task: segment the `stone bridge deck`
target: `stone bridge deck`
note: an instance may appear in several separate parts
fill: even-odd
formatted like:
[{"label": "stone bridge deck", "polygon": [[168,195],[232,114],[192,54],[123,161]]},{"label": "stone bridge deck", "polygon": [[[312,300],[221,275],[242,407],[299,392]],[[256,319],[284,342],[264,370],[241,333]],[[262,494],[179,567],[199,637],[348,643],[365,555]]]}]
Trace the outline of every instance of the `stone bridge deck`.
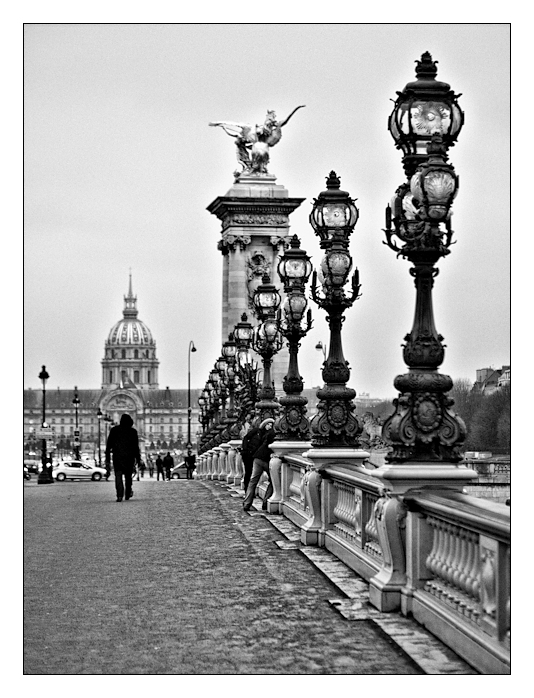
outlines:
[{"label": "stone bridge deck", "polygon": [[218,482],[191,480],[163,482],[148,478],[134,483],[134,499],[116,504],[113,482],[73,482],[38,485],[35,478],[24,484],[24,674],[152,674],[196,675],[297,674],[474,674],[478,673],[414,622],[397,614],[381,614],[367,603],[367,583],[324,549],[302,546],[295,528],[287,519],[253,510],[243,513],[241,491]]}]

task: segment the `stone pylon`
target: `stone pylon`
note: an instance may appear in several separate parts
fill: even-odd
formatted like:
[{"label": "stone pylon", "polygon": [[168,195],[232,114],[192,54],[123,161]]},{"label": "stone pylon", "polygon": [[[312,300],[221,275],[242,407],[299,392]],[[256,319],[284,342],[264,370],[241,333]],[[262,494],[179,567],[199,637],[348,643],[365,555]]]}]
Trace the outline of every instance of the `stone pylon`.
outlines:
[{"label": "stone pylon", "polygon": [[[228,340],[228,335],[240,320],[243,313],[247,314],[249,320],[253,325],[257,324],[252,302],[255,289],[262,281],[263,274],[268,273],[271,281],[278,289],[283,299],[283,288],[277,273],[278,257],[290,243],[289,216],[302,202],[304,198],[290,198],[286,187],[276,184],[276,176],[267,174],[245,174],[238,177],[225,196],[217,197],[206,209],[218,217],[222,224],[221,237],[218,245],[223,257],[222,292],[222,329],[221,344]],[[272,373],[277,394],[282,393],[282,382],[288,367],[288,352],[286,346],[273,358]],[[256,359],[261,367],[261,357],[255,356]]]}]

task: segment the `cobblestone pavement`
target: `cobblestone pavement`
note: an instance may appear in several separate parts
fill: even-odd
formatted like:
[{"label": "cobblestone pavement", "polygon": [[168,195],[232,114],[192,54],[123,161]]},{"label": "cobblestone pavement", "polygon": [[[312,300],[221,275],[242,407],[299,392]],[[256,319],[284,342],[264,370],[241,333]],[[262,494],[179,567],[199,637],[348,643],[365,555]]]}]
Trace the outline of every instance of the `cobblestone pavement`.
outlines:
[{"label": "cobblestone pavement", "polygon": [[[149,674],[208,675],[231,674],[385,674],[474,673],[448,650],[441,654],[442,669],[432,670],[410,657],[387,629],[355,609],[341,582],[334,583],[321,570],[320,549],[306,556],[282,517],[265,516],[259,512],[244,513],[239,493],[217,482],[182,480],[163,482],[148,478],[134,483],[134,499],[117,504],[112,482],[72,482],[38,485],[35,479],[24,483],[24,674]],[[364,583],[342,563],[343,578],[358,585]]]}]

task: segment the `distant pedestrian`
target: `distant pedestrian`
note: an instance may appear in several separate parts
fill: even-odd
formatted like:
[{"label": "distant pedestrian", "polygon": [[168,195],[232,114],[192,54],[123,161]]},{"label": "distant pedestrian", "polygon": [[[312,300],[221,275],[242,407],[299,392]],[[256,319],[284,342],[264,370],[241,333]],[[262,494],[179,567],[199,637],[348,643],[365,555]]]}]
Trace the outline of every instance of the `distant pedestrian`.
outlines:
[{"label": "distant pedestrian", "polygon": [[187,479],[193,479],[193,473],[196,467],[196,455],[191,453],[193,452],[188,448],[187,455],[184,459],[186,466],[186,475]]},{"label": "distant pedestrian", "polygon": [[141,478],[144,478],[144,475],[146,468],[145,462],[142,460],[141,459],[139,467]]},{"label": "distant pedestrian", "polygon": [[174,460],[172,456],[171,457],[170,452],[167,452],[167,453],[163,460],[163,464],[165,471],[166,478],[169,482],[171,478],[171,469],[173,468],[174,464]]},{"label": "distant pedestrian", "polygon": [[241,455],[244,469],[243,488],[246,494],[250,479],[252,474],[254,455],[256,451],[259,447],[264,436],[264,431],[258,426],[251,426],[242,438],[241,451]]},{"label": "distant pedestrian", "polygon": [[122,502],[123,496],[127,500],[133,496],[132,477],[135,466],[140,460],[138,433],[133,427],[133,421],[129,414],[122,414],[119,425],[112,427],[107,440],[105,458],[106,470],[109,470],[111,461],[113,459],[117,502]]},{"label": "distant pedestrian", "polygon": [[267,508],[267,501],[273,493],[273,488],[269,468],[269,461],[272,454],[270,447],[276,436],[274,429],[274,421],[271,417],[262,421],[259,427],[263,433],[263,437],[260,445],[254,454],[252,473],[243,503],[243,509],[249,512],[255,495],[256,487],[263,473],[267,474],[269,482],[262,506],[264,510]]},{"label": "distant pedestrian", "polygon": [[165,478],[164,476],[163,461],[159,453],[156,459],[157,480],[159,481],[161,475],[162,482]]},{"label": "distant pedestrian", "polygon": [[153,478],[154,470],[154,463],[152,458],[149,454],[148,459],[148,463],[149,477],[152,478]]}]

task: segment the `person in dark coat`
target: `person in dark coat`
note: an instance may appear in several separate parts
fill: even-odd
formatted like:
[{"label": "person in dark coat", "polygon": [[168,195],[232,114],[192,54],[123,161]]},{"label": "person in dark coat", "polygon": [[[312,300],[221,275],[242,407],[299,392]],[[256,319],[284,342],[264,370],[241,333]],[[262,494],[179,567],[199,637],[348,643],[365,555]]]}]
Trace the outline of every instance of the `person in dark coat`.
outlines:
[{"label": "person in dark coat", "polygon": [[144,473],[146,469],[145,461],[141,460],[139,468],[140,472],[141,478],[144,478]]},{"label": "person in dark coat", "polygon": [[254,455],[264,436],[264,431],[258,426],[251,426],[242,438],[241,451],[241,456],[243,464],[244,473],[243,482],[243,488],[246,493],[252,472],[253,466]]},{"label": "person in dark coat", "polygon": [[152,458],[149,454],[148,456],[148,463],[149,477],[152,478],[154,473],[154,463]]},{"label": "person in dark coat", "polygon": [[193,479],[193,472],[196,467],[196,457],[189,448],[187,454],[187,455],[184,459],[186,466],[186,473],[187,479]]},{"label": "person in dark coat", "polygon": [[163,464],[165,471],[166,478],[169,482],[171,478],[171,470],[174,466],[174,460],[172,456],[171,457],[170,452],[167,452],[167,453],[163,460]]},{"label": "person in dark coat", "polygon": [[249,511],[255,495],[256,487],[263,473],[267,474],[269,482],[262,506],[262,510],[267,508],[267,501],[273,492],[273,488],[269,468],[269,461],[272,454],[270,447],[276,436],[274,429],[274,419],[269,418],[262,421],[259,427],[263,434],[261,444],[254,454],[253,466],[252,473],[243,503],[243,507],[244,511]]},{"label": "person in dark coat", "polygon": [[164,476],[163,461],[159,453],[156,459],[157,480],[159,481],[160,477],[160,473],[161,475],[162,481],[164,481]]},{"label": "person in dark coat", "polygon": [[127,500],[133,496],[132,477],[135,466],[141,460],[139,447],[138,434],[133,425],[133,421],[129,414],[122,414],[119,425],[114,426],[110,431],[107,439],[105,456],[106,468],[108,470],[112,459],[115,478],[117,502],[122,502],[123,496]]}]

